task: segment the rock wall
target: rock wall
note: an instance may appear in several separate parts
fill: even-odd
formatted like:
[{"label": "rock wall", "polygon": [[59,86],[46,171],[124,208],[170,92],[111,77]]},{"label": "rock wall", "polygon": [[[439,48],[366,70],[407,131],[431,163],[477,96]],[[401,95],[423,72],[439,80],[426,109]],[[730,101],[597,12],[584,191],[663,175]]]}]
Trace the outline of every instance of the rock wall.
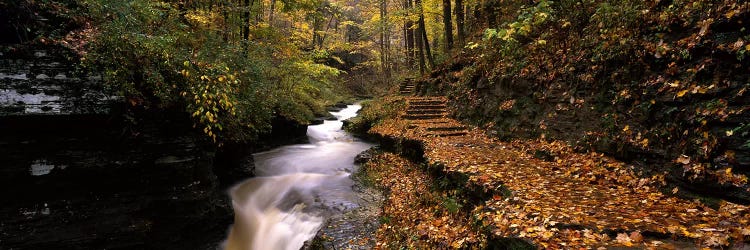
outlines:
[{"label": "rock wall", "polygon": [[0,115],[6,116],[13,115],[25,115],[29,114],[44,115],[93,114],[102,114],[108,112],[109,104],[117,102],[118,98],[103,87],[100,75],[83,73],[77,69],[75,60],[77,56],[63,47],[38,45],[34,46],[21,45],[0,48]]},{"label": "rock wall", "polygon": [[3,205],[0,209],[0,245],[12,249],[89,249],[93,248],[126,249],[213,249],[222,240],[231,221],[231,208],[214,172],[214,148],[204,144],[194,132],[188,115],[180,112],[156,111],[126,112],[119,98],[107,93],[98,76],[77,72],[73,55],[62,48],[53,46],[3,48],[0,58],[0,165],[0,194],[3,198]]},{"label": "rock wall", "polygon": [[231,219],[224,193],[218,189],[218,181],[213,172],[213,153],[203,146],[188,129],[188,120],[175,115],[165,119],[164,114],[140,120],[142,134],[124,136],[121,124],[105,115],[33,116],[5,117],[1,118],[0,156],[3,160],[0,177],[0,194],[4,199],[4,206],[0,209],[2,245],[13,248],[149,248],[170,249],[193,245],[189,243],[214,244],[219,242]]}]

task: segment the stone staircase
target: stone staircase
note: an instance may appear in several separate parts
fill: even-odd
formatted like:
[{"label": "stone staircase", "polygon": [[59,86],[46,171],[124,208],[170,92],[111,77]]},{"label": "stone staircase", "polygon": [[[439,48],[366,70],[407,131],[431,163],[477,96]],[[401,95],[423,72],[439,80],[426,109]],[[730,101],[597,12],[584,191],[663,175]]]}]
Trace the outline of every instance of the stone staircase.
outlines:
[{"label": "stone staircase", "polygon": [[402,116],[403,119],[410,121],[409,129],[420,129],[424,130],[427,136],[447,137],[448,136],[462,136],[468,133],[467,127],[452,119],[448,119],[447,100],[445,97],[411,97],[407,99],[408,108]]},{"label": "stone staircase", "polygon": [[402,95],[409,96],[414,95],[416,87],[416,85],[412,78],[405,78],[401,83],[399,89],[399,93]]}]

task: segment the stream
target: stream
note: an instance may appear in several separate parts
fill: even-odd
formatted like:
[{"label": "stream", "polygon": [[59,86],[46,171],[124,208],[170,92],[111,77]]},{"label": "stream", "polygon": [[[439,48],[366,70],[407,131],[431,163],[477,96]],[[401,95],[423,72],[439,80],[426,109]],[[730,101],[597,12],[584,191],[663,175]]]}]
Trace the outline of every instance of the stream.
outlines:
[{"label": "stream", "polygon": [[328,217],[357,207],[356,196],[352,188],[354,184],[349,175],[355,170],[354,159],[356,155],[372,146],[355,138],[342,130],[342,121],[355,116],[361,105],[350,105],[338,112],[331,112],[337,119],[308,127],[307,134],[311,143],[285,146],[254,155],[256,176],[241,183],[230,189],[235,218],[224,246],[226,250],[265,249],[279,249],[296,250],[301,248],[306,241],[312,239]]}]

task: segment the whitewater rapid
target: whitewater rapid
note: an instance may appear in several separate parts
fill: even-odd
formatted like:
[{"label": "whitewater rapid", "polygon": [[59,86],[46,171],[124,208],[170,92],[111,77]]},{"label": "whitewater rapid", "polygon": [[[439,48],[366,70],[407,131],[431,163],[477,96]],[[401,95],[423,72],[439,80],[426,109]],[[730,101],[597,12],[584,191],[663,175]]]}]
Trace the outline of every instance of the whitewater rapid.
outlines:
[{"label": "whitewater rapid", "polygon": [[321,125],[308,126],[307,134],[311,143],[285,146],[254,155],[256,176],[230,188],[230,194],[235,215],[234,221],[223,247],[228,250],[258,250],[275,249],[296,250],[301,248],[305,241],[313,238],[325,220],[326,215],[354,208],[356,204],[352,188],[353,183],[349,176],[355,170],[354,159],[356,155],[372,146],[353,137],[342,130],[343,120],[354,117],[361,106],[351,105],[338,112],[330,112],[338,119],[334,121],[326,121]]}]

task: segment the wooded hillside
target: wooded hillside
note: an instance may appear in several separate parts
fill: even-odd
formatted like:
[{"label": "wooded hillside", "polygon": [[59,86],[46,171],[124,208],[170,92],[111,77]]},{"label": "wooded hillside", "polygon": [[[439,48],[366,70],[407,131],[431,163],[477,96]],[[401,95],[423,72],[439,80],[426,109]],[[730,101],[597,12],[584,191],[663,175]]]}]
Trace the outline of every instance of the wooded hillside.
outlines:
[{"label": "wooded hillside", "polygon": [[750,202],[747,190],[747,175],[750,171],[750,73],[750,32],[746,28],[750,20],[748,3],[741,1],[578,1],[571,0],[542,1],[485,1],[469,6],[474,20],[471,40],[462,51],[423,80],[422,93],[448,95],[459,118],[493,131],[500,138],[542,138],[567,140],[581,150],[605,152],[642,167],[644,175],[666,175],[670,182],[690,191],[744,203]]}]

